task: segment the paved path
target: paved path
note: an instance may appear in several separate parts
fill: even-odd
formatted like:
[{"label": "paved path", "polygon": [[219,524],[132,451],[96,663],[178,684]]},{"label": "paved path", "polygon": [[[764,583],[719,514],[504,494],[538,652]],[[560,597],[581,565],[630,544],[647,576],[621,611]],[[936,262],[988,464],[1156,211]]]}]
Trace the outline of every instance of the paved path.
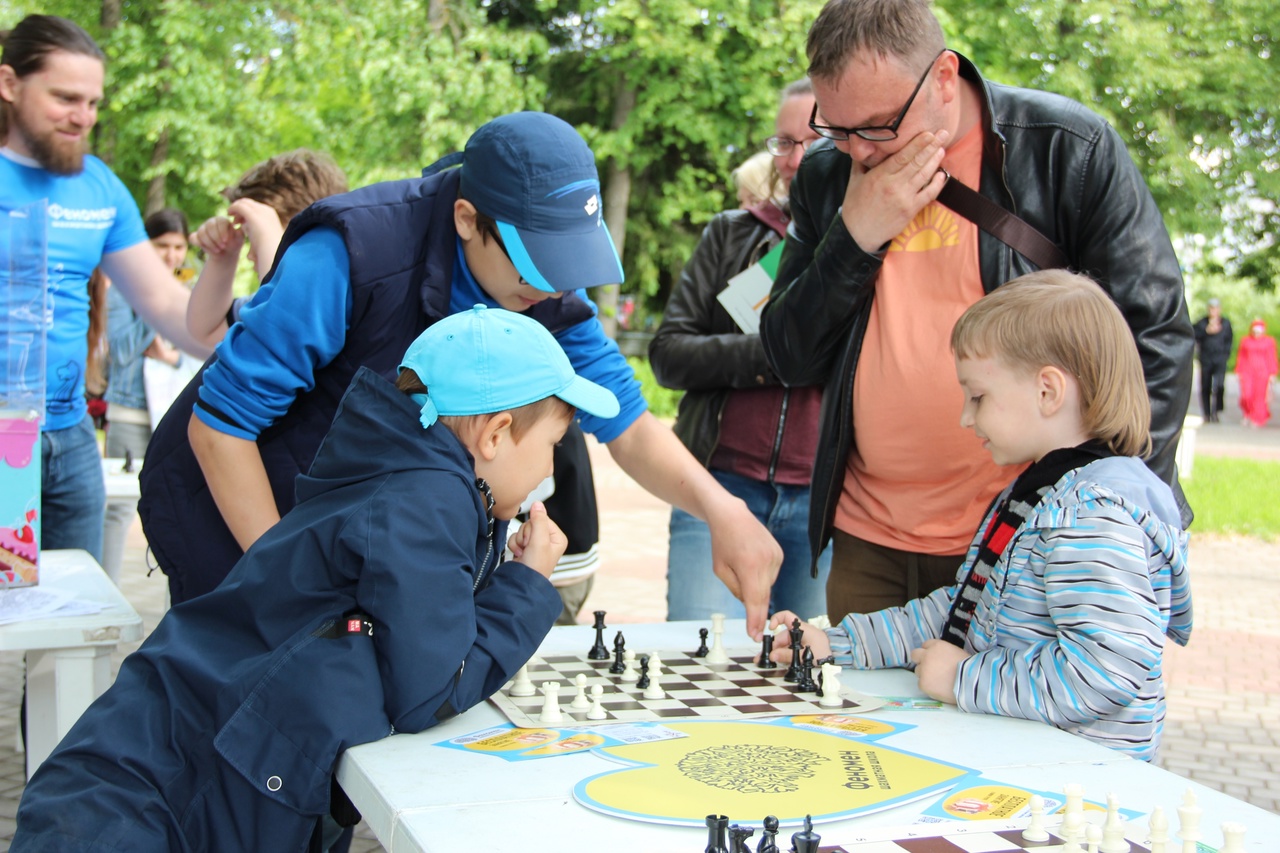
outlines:
[{"label": "paved path", "polygon": [[[1272,811],[1280,811],[1280,543],[1270,544],[1251,539],[1199,535],[1193,538],[1192,561],[1195,626],[1192,642],[1186,649],[1172,648],[1165,656],[1170,707],[1160,763],[1168,769]],[[601,510],[601,550],[605,565],[585,610],[608,610],[610,623],[659,621],[665,617],[665,582],[668,508],[639,488],[615,466],[606,449],[589,440]],[[0,653],[0,720],[0,784],[0,853],[7,851],[24,782],[22,755],[15,750],[15,726],[21,697],[22,659],[18,653]],[[1275,422],[1260,430],[1246,429],[1232,416],[1226,423],[1205,426],[1196,434],[1199,453],[1280,459],[1280,423]],[[151,630],[162,615],[165,578],[158,572],[147,575],[143,537],[136,522],[129,539],[121,587]],[[352,848],[355,853],[373,853],[382,849],[363,825]],[[1228,412],[1235,413],[1233,384],[1229,383]]]}]

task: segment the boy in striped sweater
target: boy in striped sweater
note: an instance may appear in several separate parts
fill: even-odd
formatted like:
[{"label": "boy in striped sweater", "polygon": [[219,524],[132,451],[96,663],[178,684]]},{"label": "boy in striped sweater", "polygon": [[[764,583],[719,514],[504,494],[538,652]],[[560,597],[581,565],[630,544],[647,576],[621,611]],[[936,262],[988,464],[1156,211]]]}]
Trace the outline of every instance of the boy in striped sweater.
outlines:
[{"label": "boy in striped sweater", "polygon": [[[1165,713],[1162,656],[1166,638],[1185,646],[1191,630],[1191,604],[1187,568],[1187,540],[1171,490],[1139,458],[1150,450],[1150,410],[1137,349],[1125,320],[1105,292],[1089,279],[1057,269],[1028,274],[999,288],[972,305],[955,324],[950,342],[966,400],[960,417],[999,464],[1029,466],[994,501],[972,541],[954,584],[897,608],[847,616],[826,632],[805,623],[803,640],[819,659],[833,654],[836,663],[861,669],[914,667],[922,692],[967,711],[1005,715],[1045,722],[1148,762],[1156,756]],[[773,656],[784,663],[791,657],[785,632]],[[790,625],[796,615],[780,611],[770,625]]]}]

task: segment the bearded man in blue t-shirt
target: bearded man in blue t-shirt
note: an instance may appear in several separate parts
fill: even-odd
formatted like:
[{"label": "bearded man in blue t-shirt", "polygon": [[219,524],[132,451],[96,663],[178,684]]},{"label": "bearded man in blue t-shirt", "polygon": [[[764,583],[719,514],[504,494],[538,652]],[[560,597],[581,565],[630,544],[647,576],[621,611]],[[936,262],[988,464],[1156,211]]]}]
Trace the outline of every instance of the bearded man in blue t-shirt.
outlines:
[{"label": "bearded man in blue t-shirt", "polygon": [[[42,481],[39,546],[43,549],[82,548],[101,560],[105,491],[94,429],[86,409],[84,382],[89,320],[88,277],[99,265],[148,324],[184,349],[203,357],[209,352],[184,330],[188,293],[165,268],[149,244],[136,203],[106,165],[86,153],[89,134],[95,123],[104,85],[104,54],[90,36],[76,24],[55,16],[32,15],[21,20],[4,40],[0,66],[0,211],[12,223],[47,223],[36,244],[45,243],[47,260],[45,417],[41,427]],[[9,294],[10,271],[32,261],[16,255],[19,240],[0,240],[0,294]],[[17,364],[25,355],[7,346],[0,354],[0,398],[9,399],[10,358]]]}]

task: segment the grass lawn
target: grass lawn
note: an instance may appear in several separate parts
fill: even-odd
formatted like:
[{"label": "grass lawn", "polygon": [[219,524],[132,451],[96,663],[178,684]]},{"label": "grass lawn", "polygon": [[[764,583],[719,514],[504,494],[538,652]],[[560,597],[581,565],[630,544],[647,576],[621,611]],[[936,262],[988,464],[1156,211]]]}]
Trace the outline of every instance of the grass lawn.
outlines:
[{"label": "grass lawn", "polygon": [[1240,458],[1208,456],[1196,454],[1192,479],[1182,481],[1183,488],[1195,513],[1192,531],[1254,536],[1270,541],[1280,540],[1280,461],[1260,461]]}]

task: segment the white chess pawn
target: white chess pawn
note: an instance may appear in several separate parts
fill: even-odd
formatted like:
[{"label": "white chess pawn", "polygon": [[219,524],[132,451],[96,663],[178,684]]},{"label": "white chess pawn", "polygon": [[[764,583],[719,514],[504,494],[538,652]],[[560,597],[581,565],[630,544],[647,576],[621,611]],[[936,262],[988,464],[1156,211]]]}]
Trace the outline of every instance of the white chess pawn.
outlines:
[{"label": "white chess pawn", "polygon": [[509,695],[520,697],[531,696],[536,693],[536,689],[528,674],[528,667],[527,664],[520,667],[515,677],[509,690]]},{"label": "white chess pawn", "polygon": [[823,707],[842,707],[843,701],[840,695],[841,685],[839,677],[843,667],[829,663],[823,663],[820,668],[822,680],[822,695],[818,700],[818,704]]},{"label": "white chess pawn", "polygon": [[723,644],[723,636],[725,615],[720,613],[711,614],[713,643],[704,659],[705,663],[720,664],[730,662]]},{"label": "white chess pawn", "polygon": [[1041,842],[1049,840],[1049,834],[1045,828],[1044,821],[1044,798],[1037,794],[1033,794],[1029,800],[1030,822],[1028,826],[1022,833],[1023,838],[1028,841]]},{"label": "white chess pawn", "polygon": [[1149,846],[1151,853],[1167,853],[1167,846],[1170,839],[1169,832],[1169,823],[1162,807],[1156,806],[1149,816]]},{"label": "white chess pawn", "polygon": [[623,654],[624,670],[619,676],[619,681],[626,683],[633,683],[637,681],[639,677],[637,669],[635,665],[636,655],[632,649],[625,649]]},{"label": "white chess pawn", "polygon": [[1219,853],[1245,853],[1244,843],[1246,830],[1244,825],[1232,822],[1222,823],[1222,829],[1224,840],[1223,845],[1219,849]]},{"label": "white chess pawn", "polygon": [[1101,844],[1099,848],[1099,853],[1129,853],[1130,845],[1125,836],[1127,829],[1126,821],[1120,816],[1117,796],[1110,792],[1107,796],[1107,814],[1102,830]]},{"label": "white chess pawn", "polygon": [[603,685],[596,684],[591,686],[591,704],[586,716],[591,720],[602,720],[607,719],[608,715],[603,708],[602,703],[602,697],[604,690]]},{"label": "white chess pawn", "polygon": [[662,663],[660,659],[656,654],[651,654],[649,662],[649,686],[645,688],[642,695],[645,699],[654,700],[665,699],[665,693],[662,689],[660,683],[662,672]]},{"label": "white chess pawn", "polygon": [[560,686],[558,682],[547,681],[543,683],[541,688],[544,698],[543,706],[539,718],[539,722],[546,723],[558,723],[562,721],[563,717],[559,706],[558,697]]},{"label": "white chess pawn", "polygon": [[587,678],[585,674],[580,673],[575,676],[574,681],[576,689],[576,694],[570,705],[571,709],[582,710],[589,708],[591,702],[587,699],[586,692],[586,686]]}]

